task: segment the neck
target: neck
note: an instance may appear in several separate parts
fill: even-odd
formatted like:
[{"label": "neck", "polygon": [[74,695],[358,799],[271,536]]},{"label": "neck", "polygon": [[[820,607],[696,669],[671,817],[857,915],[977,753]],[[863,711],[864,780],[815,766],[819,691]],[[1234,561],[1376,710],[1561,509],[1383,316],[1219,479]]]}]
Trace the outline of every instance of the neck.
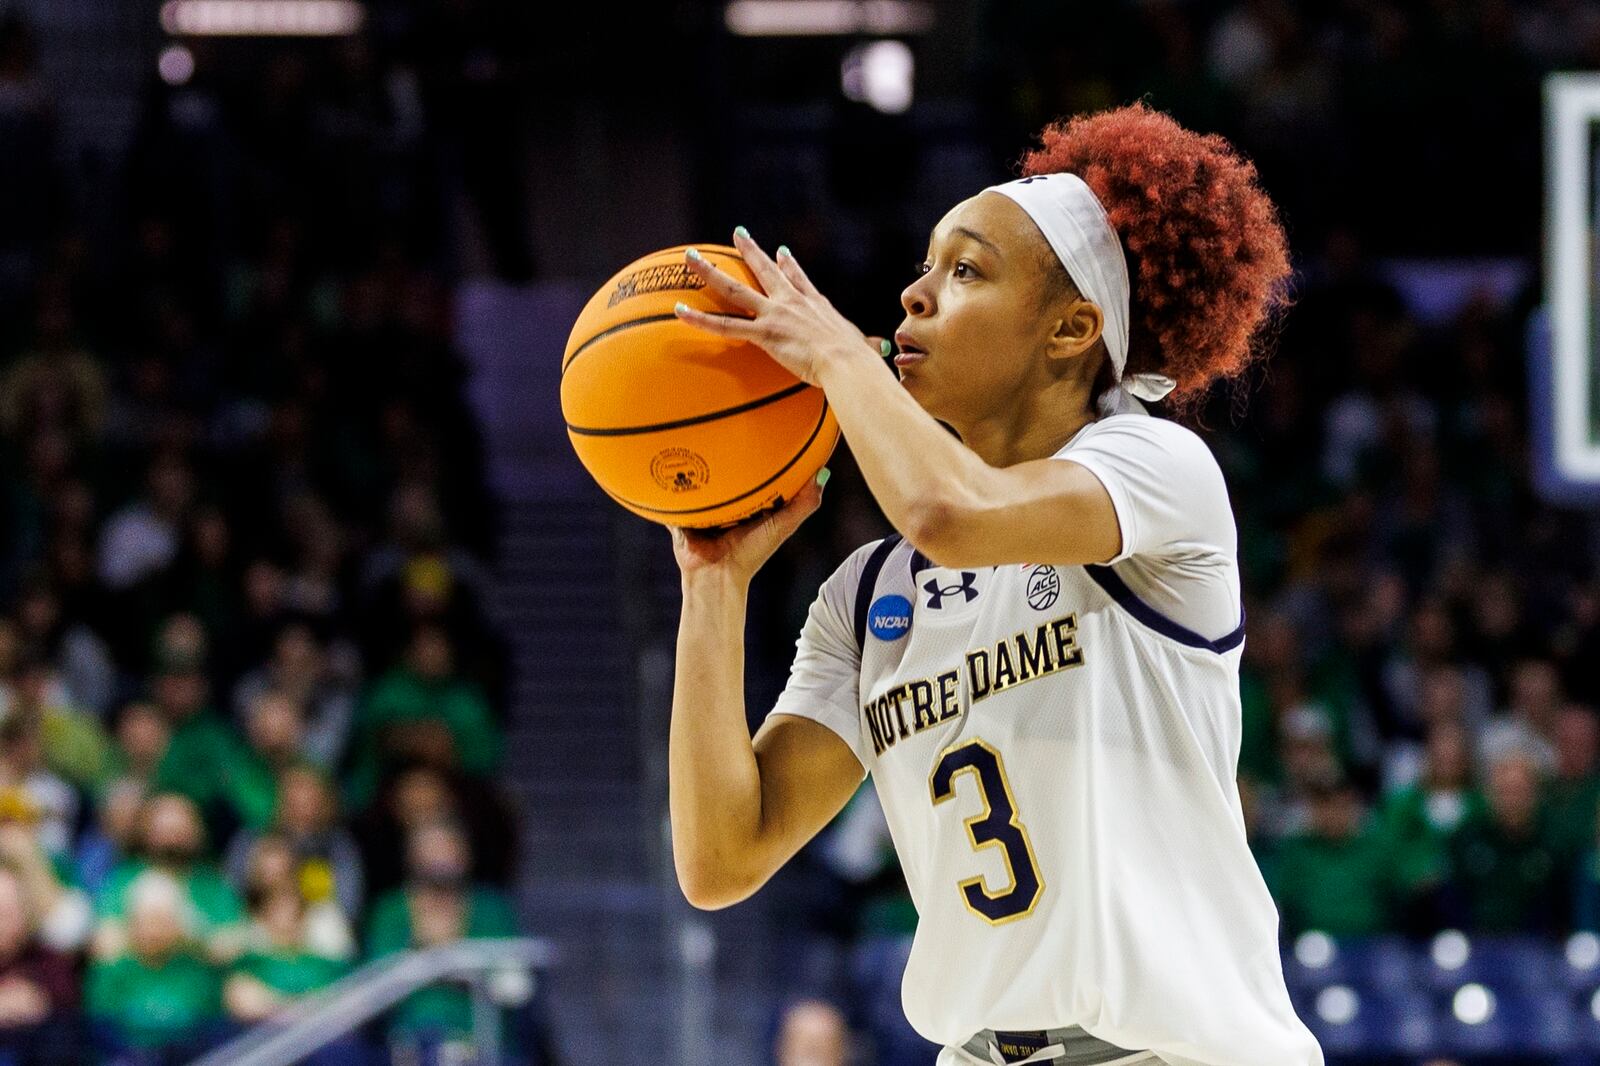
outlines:
[{"label": "neck", "polygon": [[1042,389],[1033,389],[1011,399],[985,415],[966,424],[953,426],[963,443],[991,466],[1001,468],[1052,456],[1095,417],[1089,383],[1074,381],[1057,381]]}]

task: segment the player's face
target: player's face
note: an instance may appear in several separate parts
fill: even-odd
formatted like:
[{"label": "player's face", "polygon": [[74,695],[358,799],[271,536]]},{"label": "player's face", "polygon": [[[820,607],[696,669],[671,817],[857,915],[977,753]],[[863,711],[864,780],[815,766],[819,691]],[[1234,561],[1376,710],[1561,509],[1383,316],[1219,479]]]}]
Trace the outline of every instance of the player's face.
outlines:
[{"label": "player's face", "polygon": [[1051,314],[1048,269],[1059,269],[1045,240],[1024,210],[1006,196],[988,191],[958,204],[934,228],[920,276],[901,293],[907,317],[896,334],[897,364],[904,386],[929,413],[958,430],[1015,407],[1020,394],[1037,387],[1046,370],[1044,354],[1059,316]]}]

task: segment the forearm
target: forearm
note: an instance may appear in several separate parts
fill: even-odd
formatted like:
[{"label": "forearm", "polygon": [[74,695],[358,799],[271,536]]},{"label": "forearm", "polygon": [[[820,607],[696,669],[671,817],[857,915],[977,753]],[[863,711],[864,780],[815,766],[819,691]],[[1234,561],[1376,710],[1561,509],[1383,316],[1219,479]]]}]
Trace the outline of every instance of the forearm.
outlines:
[{"label": "forearm", "polygon": [[698,905],[716,905],[732,883],[744,880],[742,871],[754,853],[761,821],[761,778],[744,713],[744,629],[746,617],[746,588],[739,579],[717,572],[684,577],[669,744],[669,802],[675,864],[686,896]]},{"label": "forearm", "polygon": [[930,416],[874,357],[852,353],[827,361],[822,377],[824,390],[869,487],[891,524],[917,546],[927,551],[928,531],[944,520],[950,508],[978,485],[989,468],[982,460]]}]

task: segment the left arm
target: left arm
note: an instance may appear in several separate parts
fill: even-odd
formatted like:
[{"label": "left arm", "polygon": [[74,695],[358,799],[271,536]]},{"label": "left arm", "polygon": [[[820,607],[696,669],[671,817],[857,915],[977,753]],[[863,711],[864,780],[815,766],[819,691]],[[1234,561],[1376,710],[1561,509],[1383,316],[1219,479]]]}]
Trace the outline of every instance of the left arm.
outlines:
[{"label": "left arm", "polygon": [[823,388],[871,490],[893,526],[935,563],[953,568],[1022,563],[1073,565],[1103,563],[1118,555],[1122,536],[1111,497],[1095,476],[1079,464],[1046,458],[1003,468],[992,467],[939,425],[883,368],[871,343],[814,288],[792,256],[781,253],[775,262],[748,237],[736,231],[735,244],[766,292],[756,292],[695,254],[687,256],[690,266],[724,302],[753,317],[709,314],[678,305],[679,318],[712,333],[756,343],[803,380]]}]

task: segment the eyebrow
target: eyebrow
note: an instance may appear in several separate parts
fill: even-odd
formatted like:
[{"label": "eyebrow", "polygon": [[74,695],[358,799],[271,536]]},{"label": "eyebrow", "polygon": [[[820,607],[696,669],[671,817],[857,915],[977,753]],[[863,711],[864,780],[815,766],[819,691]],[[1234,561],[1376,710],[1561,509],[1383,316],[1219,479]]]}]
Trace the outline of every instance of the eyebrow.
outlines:
[{"label": "eyebrow", "polygon": [[953,227],[952,234],[965,237],[979,244],[998,257],[1001,255],[1000,249],[991,241],[978,232],[966,227]]}]

